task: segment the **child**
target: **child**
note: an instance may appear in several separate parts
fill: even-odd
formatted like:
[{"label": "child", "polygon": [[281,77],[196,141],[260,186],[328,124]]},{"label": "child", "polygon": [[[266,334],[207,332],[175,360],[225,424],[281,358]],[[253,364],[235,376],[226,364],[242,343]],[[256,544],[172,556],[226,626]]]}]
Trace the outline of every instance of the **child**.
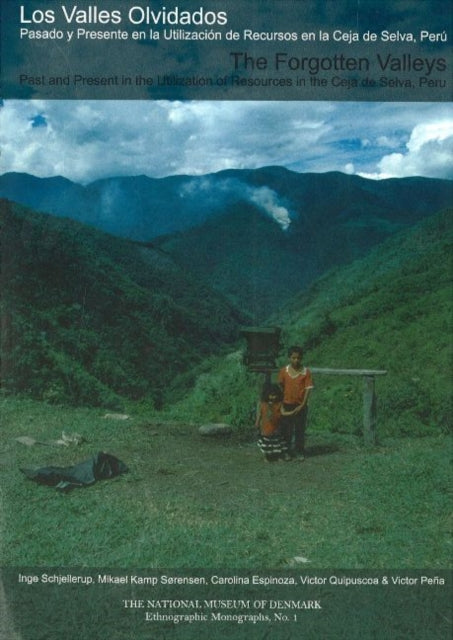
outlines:
[{"label": "child", "polygon": [[278,381],[283,392],[283,407],[282,412],[283,416],[281,426],[283,438],[285,439],[288,451],[291,451],[294,437],[294,454],[302,461],[305,456],[305,432],[307,420],[308,398],[313,385],[311,374],[310,370],[302,365],[303,349],[299,346],[291,346],[288,351],[289,364],[281,369],[278,376]]},{"label": "child", "polygon": [[281,417],[282,403],[282,393],[280,387],[275,385],[266,385],[263,389],[261,400],[258,407],[255,425],[259,430],[260,433],[258,441],[258,445],[263,454],[266,461],[274,461],[283,458],[285,461],[290,459],[285,441],[282,437],[279,429]]}]

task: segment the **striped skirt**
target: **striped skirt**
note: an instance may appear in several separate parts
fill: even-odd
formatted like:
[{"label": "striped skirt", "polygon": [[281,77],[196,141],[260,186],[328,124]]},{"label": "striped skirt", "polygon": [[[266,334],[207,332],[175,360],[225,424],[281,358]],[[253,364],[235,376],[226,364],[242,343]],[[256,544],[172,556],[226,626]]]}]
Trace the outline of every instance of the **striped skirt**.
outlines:
[{"label": "striped skirt", "polygon": [[280,434],[273,434],[268,436],[260,435],[257,443],[259,448],[265,456],[270,456],[274,457],[279,456],[288,452],[288,448],[286,443]]}]

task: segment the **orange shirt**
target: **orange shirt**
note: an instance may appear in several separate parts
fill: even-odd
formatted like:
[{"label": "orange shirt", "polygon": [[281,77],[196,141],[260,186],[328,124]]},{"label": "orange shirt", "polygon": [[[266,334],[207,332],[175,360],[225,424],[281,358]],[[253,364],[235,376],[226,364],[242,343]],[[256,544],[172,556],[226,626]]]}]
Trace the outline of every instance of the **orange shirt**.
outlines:
[{"label": "orange shirt", "polygon": [[305,390],[313,388],[313,384],[310,370],[304,366],[299,372],[290,373],[290,365],[288,365],[281,369],[278,375],[278,381],[280,385],[282,385],[284,396],[282,401],[286,404],[301,404],[304,398]]},{"label": "orange shirt", "polygon": [[261,402],[260,407],[260,429],[261,435],[268,436],[273,435],[278,429],[281,416],[281,402],[275,402],[270,403],[266,402]]}]

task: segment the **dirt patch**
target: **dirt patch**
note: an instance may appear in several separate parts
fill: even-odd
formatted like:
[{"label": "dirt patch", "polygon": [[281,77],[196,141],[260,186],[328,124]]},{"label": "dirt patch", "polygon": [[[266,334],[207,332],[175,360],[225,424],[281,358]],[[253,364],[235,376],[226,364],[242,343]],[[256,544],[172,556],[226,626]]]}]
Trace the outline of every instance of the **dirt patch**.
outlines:
[{"label": "dirt patch", "polygon": [[152,491],[161,496],[177,494],[212,505],[236,502],[239,496],[248,496],[257,501],[261,492],[277,495],[310,487],[321,486],[325,488],[334,487],[341,472],[346,458],[355,454],[344,450],[334,443],[329,443],[317,438],[309,438],[305,461],[293,460],[289,462],[265,462],[254,440],[246,442],[235,437],[206,438],[199,435],[195,427],[176,424],[158,425],[150,424],[145,427],[149,432],[149,449],[137,452],[135,463],[131,465],[131,472],[149,480]]}]

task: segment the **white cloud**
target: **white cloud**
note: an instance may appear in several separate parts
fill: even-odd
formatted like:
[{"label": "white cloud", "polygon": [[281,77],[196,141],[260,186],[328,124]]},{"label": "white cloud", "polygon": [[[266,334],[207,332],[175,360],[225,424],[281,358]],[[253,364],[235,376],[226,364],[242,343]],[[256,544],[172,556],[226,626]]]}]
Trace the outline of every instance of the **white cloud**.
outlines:
[{"label": "white cloud", "polygon": [[397,148],[401,145],[402,141],[399,137],[395,136],[391,137],[391,136],[384,135],[380,136],[376,140],[376,146],[380,147],[389,148]]},{"label": "white cloud", "polygon": [[410,140],[407,145],[410,152],[417,152],[427,143],[434,141],[441,143],[452,138],[453,136],[453,119],[441,122],[418,125],[413,129]]},{"label": "white cloud", "polygon": [[431,123],[417,124],[412,131],[403,152],[393,153],[385,156],[377,163],[378,171],[371,176],[366,176],[375,178],[404,177],[416,175],[429,177],[452,178],[453,170],[453,119]]},{"label": "white cloud", "polygon": [[202,175],[230,168],[255,168],[270,165],[281,165],[297,171],[341,171],[374,177],[418,175],[451,177],[451,105],[447,103],[402,103],[190,101],[6,101],[0,110],[1,171],[27,172],[42,177],[61,175],[85,184],[101,177],[144,174],[155,177],[177,174]]}]

